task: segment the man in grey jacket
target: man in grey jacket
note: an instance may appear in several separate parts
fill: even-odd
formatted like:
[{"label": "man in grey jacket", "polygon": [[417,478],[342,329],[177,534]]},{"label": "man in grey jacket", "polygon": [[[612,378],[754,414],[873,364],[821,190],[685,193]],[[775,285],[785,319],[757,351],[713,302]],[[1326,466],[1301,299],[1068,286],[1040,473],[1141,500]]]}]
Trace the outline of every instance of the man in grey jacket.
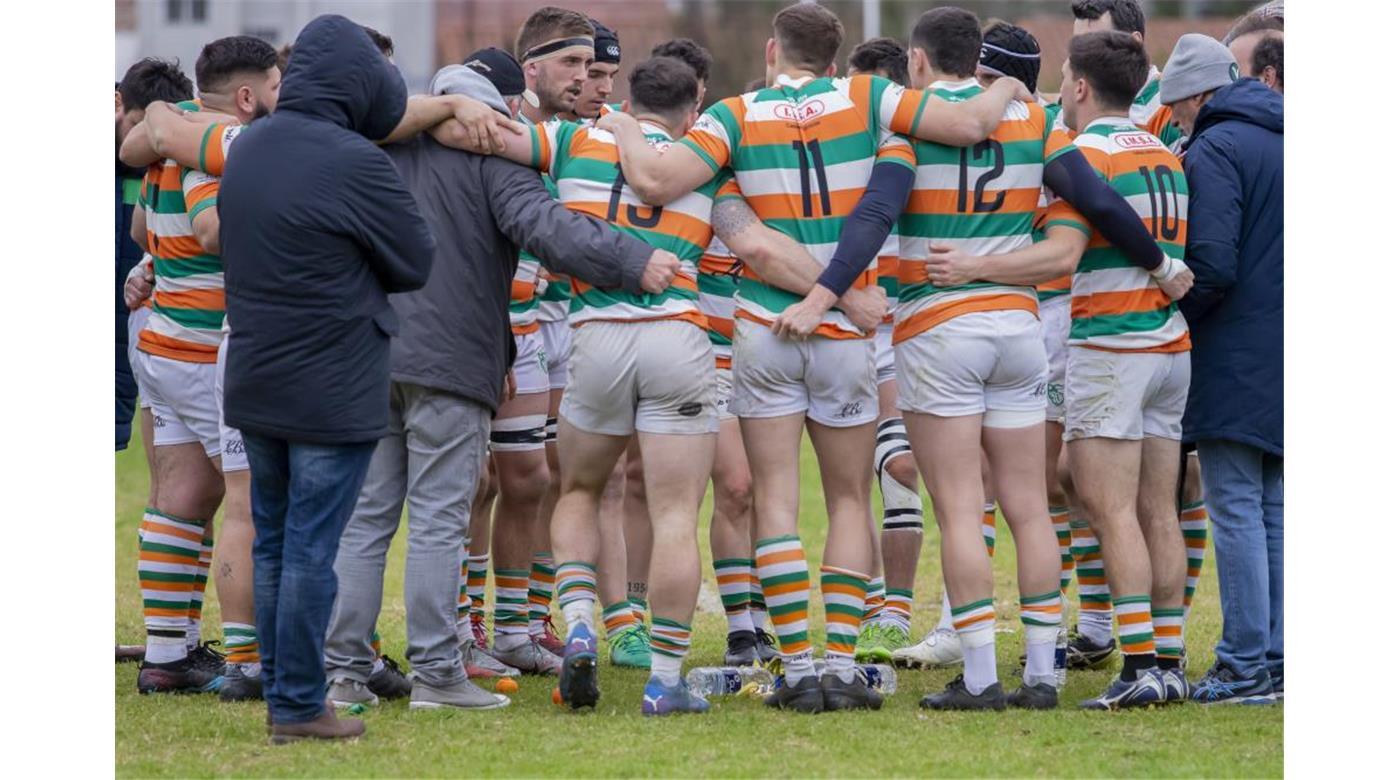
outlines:
[{"label": "man in grey jacket", "polygon": [[[385,558],[407,498],[409,532],[405,587],[409,660],[415,670],[410,709],[449,707],[487,709],[508,705],[506,697],[484,691],[467,681],[455,627],[462,544],[493,417],[515,349],[508,318],[509,294],[519,245],[542,259],[547,267],[599,286],[657,293],[665,289],[679,266],[678,258],[613,231],[604,223],[569,211],[549,196],[536,172],[496,157],[472,155],[444,147],[424,133],[404,143],[385,147],[437,239],[439,253],[428,282],[421,290],[390,298],[402,326],[391,347],[390,433],[377,446],[353,516],[343,536],[335,567],[342,586],[325,647],[331,700],[341,706],[378,701],[366,686],[374,655],[368,642],[381,606]],[[431,91],[465,94],[508,114],[500,95],[482,75],[462,66],[448,66],[435,77]]]}]

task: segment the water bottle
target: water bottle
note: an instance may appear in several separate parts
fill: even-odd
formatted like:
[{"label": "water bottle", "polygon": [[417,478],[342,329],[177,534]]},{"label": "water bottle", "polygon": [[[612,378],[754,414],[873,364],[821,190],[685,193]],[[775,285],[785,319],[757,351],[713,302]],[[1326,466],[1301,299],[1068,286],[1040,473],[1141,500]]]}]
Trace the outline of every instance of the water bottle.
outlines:
[{"label": "water bottle", "polygon": [[687,684],[693,693],[706,697],[713,695],[736,695],[748,683],[771,687],[774,681],[771,673],[760,667],[744,667],[724,666],[722,667],[697,667],[690,670],[685,677]]},{"label": "water bottle", "polygon": [[[897,686],[896,674],[893,668],[884,664],[856,664],[855,669],[857,674],[869,687],[884,695],[890,695],[896,692]],[[824,660],[816,660],[814,664],[814,673],[819,677],[823,674],[825,667]],[[775,683],[775,687],[783,687],[784,676],[779,676]]]},{"label": "water bottle", "polygon": [[1054,656],[1054,672],[1055,686],[1057,690],[1063,690],[1067,677],[1067,649],[1068,637],[1066,627],[1062,619],[1057,634]]}]

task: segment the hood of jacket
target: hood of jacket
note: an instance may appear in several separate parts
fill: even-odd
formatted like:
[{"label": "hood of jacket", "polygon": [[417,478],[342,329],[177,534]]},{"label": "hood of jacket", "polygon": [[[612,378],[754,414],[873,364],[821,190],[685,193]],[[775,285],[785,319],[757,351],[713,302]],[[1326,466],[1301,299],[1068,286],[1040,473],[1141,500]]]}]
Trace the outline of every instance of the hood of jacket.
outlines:
[{"label": "hood of jacket", "polygon": [[296,112],[344,127],[374,141],[384,138],[397,126],[406,109],[407,89],[399,72],[380,52],[360,25],[342,16],[327,14],[318,17],[306,25],[296,39],[277,105],[277,112]]},{"label": "hood of jacket", "polygon": [[1228,121],[1240,121],[1252,124],[1273,132],[1282,133],[1284,129],[1283,96],[1275,92],[1256,79],[1247,78],[1236,81],[1218,90],[1201,109],[1193,129],[1191,141],[1200,136],[1208,127]]}]

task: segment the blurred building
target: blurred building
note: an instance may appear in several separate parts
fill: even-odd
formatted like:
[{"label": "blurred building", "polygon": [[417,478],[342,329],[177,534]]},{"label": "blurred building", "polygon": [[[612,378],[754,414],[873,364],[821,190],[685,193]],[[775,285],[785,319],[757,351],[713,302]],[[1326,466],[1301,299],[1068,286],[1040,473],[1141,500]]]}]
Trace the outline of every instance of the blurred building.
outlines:
[{"label": "blurred building", "polygon": [[116,78],[142,56],[178,57],[183,69],[193,78],[195,62],[204,43],[225,36],[243,34],[259,37],[278,47],[293,41],[304,25],[321,14],[338,13],[390,36],[395,44],[394,60],[412,91],[424,90],[436,69],[433,28],[437,3],[432,0],[116,0],[117,46]]},{"label": "blurred building", "polygon": [[[388,34],[395,42],[395,60],[411,91],[424,91],[437,67],[462,61],[468,53],[489,45],[513,51],[515,37],[523,21],[541,5],[558,5],[580,11],[618,31],[623,51],[622,76],[617,81],[614,99],[627,97],[626,73],[659,42],[674,37],[691,37],[715,54],[709,101],[737,93],[747,81],[764,75],[763,53],[774,13],[795,0],[117,0],[117,78],[141,56],[177,57],[190,75],[201,46],[209,40],[232,34],[254,34],[277,46],[293,40],[303,25],[321,13],[339,13]],[[849,50],[874,32],[904,40],[918,15],[936,5],[959,4],[973,11],[985,20],[999,17],[1025,26],[1040,40],[1043,51],[1041,88],[1056,91],[1072,25],[1068,0],[820,0],[843,20],[847,37],[836,59],[841,73]],[[1147,47],[1154,62],[1162,66],[1179,36],[1190,31],[1222,37],[1238,15],[1258,4],[1260,0],[1143,0],[1147,16]]]}]

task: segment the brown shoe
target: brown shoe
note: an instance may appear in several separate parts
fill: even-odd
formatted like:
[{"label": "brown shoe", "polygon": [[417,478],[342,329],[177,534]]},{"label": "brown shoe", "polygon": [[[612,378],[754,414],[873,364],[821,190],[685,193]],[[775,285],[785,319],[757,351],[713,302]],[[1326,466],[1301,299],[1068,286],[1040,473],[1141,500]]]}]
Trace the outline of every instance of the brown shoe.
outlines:
[{"label": "brown shoe", "polygon": [[342,719],[336,717],[334,708],[326,707],[316,719],[304,723],[288,724],[272,724],[270,742],[274,744],[284,744],[305,739],[355,739],[366,733],[363,720],[350,718]]}]

